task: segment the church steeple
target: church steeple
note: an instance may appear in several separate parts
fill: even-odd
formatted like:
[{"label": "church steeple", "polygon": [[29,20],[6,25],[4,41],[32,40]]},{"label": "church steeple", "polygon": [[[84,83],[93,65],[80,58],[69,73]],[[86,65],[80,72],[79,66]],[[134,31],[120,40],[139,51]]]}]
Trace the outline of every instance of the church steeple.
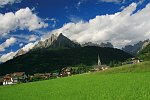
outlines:
[{"label": "church steeple", "polygon": [[98,66],[102,65],[101,64],[100,58],[98,53]]}]

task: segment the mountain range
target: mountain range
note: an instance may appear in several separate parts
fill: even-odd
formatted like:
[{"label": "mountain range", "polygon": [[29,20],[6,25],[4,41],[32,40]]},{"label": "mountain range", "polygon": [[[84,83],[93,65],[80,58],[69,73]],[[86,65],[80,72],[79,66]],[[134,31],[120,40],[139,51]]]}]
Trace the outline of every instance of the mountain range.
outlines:
[{"label": "mountain range", "polygon": [[[63,49],[63,48],[65,49],[70,48],[83,47],[90,46],[103,47],[114,48],[114,47],[110,42],[102,43],[96,43],[88,42],[81,44],[80,44],[76,42],[72,41],[66,37],[61,33],[59,35],[57,34],[52,34],[51,37],[43,41],[39,41],[38,43],[33,46],[32,46],[27,50],[23,48],[17,51],[14,55],[14,56],[8,58],[11,58],[7,60],[9,60],[12,59],[21,55],[23,55],[30,51],[37,49],[47,48],[52,49]],[[122,50],[130,54],[135,56],[136,55],[137,55],[139,51],[146,47],[150,42],[149,38],[148,40],[138,42],[138,43],[131,45],[126,45],[126,46],[122,48]]]},{"label": "mountain range", "polygon": [[[72,41],[68,38],[66,37],[62,34],[61,34],[58,36],[52,35],[51,38],[44,40],[46,41],[41,41],[36,44],[33,48],[27,52],[25,52],[22,50],[20,50],[14,58],[4,63],[0,64],[0,75],[9,73],[21,71],[25,72],[29,74],[45,72],[49,72],[59,70],[64,67],[75,66],[83,65],[87,66],[91,66],[97,64],[97,57],[99,54],[102,64],[108,64],[113,61],[117,62],[121,62],[127,59],[132,57],[133,56],[121,50],[113,48],[108,47],[104,47],[87,45],[82,46],[79,44]],[[106,44],[110,45],[109,43]]]},{"label": "mountain range", "polygon": [[[43,41],[39,41],[31,50],[39,49],[44,48],[58,49],[71,48],[81,47],[90,46],[105,47],[113,48],[113,46],[110,42],[97,44],[97,43],[88,42],[80,45],[79,43],[71,41],[71,40],[66,37],[65,37],[61,32],[58,36],[54,34],[51,35],[51,37]],[[26,54],[28,51],[26,51],[22,49],[21,49],[16,53],[15,57]]]}]

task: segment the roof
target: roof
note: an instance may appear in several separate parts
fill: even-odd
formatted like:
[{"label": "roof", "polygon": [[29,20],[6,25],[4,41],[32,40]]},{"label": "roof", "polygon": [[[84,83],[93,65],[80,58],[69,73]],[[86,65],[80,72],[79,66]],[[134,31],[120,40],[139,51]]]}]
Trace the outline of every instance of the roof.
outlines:
[{"label": "roof", "polygon": [[5,79],[10,79],[13,78],[9,75],[6,75],[2,78]]},{"label": "roof", "polygon": [[22,76],[26,73],[24,72],[15,72],[14,71],[13,76],[19,76],[17,77]]}]

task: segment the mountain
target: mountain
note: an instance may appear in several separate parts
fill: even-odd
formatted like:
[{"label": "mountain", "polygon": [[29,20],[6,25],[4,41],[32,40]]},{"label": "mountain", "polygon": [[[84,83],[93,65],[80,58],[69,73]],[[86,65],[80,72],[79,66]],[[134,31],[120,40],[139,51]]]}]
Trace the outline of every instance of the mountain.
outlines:
[{"label": "mountain", "polygon": [[98,43],[87,42],[87,43],[82,44],[82,47],[89,46],[94,46],[103,47],[114,48],[112,44],[110,42],[98,44]]},{"label": "mountain", "polygon": [[61,33],[57,36],[54,34],[52,34],[50,38],[49,38],[44,41],[39,41],[38,44],[36,44],[33,48],[26,51],[27,50],[22,49],[18,50],[15,56],[13,57],[17,57],[25,54],[30,51],[43,48],[56,49],[70,48],[81,47],[79,46],[81,45],[76,42],[71,41],[70,39],[66,37]]},{"label": "mountain", "polygon": [[46,41],[41,41],[36,45],[35,46],[33,49],[46,48],[56,49],[63,48],[71,48],[80,47],[80,45],[72,41],[68,38],[66,37],[61,33],[60,32],[59,36],[57,36],[53,34],[52,35],[50,38],[45,40]]},{"label": "mountain", "polygon": [[133,56],[129,55],[131,54],[126,53],[121,50],[112,48],[104,48],[92,46],[87,46],[85,47],[79,47],[73,48],[67,49],[69,48],[63,49],[54,49],[44,48],[32,50],[25,54],[17,57],[4,63],[0,64],[0,75],[3,75],[9,73],[21,71],[25,72],[29,74],[45,72],[49,72],[61,69],[61,68],[71,66],[85,65],[90,66],[96,64],[97,64],[97,58],[98,54],[99,54],[102,64],[108,64],[112,61],[114,61],[118,62],[123,61]]},{"label": "mountain", "polygon": [[148,39],[149,40],[141,41],[133,45],[128,45],[121,49],[124,51],[133,55],[139,54],[137,53],[144,48],[149,44],[150,44],[150,40]]}]

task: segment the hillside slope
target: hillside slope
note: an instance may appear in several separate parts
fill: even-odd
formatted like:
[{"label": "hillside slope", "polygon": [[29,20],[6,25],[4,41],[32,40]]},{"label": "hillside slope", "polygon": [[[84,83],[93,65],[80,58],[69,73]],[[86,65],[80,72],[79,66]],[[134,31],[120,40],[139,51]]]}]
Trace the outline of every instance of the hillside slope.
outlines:
[{"label": "hillside slope", "polygon": [[148,60],[149,62],[150,58],[150,44],[148,45],[147,45],[144,49],[139,52],[137,56],[140,58],[144,60]]},{"label": "hillside slope", "polygon": [[109,73],[109,74],[112,73],[129,73],[130,72],[135,73],[139,72],[137,73],[141,72],[140,73],[150,72],[150,61],[146,61],[144,62],[143,62],[135,64],[129,64],[118,67],[111,68],[108,70],[103,71],[100,73],[106,73],[104,74]]},{"label": "hillside slope", "polygon": [[0,65],[0,74],[4,74],[9,73],[16,71],[23,71],[30,74],[42,72],[48,72],[61,69],[62,68],[68,66],[77,66],[82,64],[85,65],[90,66],[96,64],[97,64],[97,59],[98,53],[103,64],[109,64],[111,60],[112,62],[113,60],[118,61],[123,61],[133,56],[131,56],[131,55],[122,51],[118,49],[109,48],[93,47],[78,47],[80,48],[66,49],[61,49],[51,50],[51,48],[44,49],[40,49],[32,51],[26,54],[15,58]]}]

